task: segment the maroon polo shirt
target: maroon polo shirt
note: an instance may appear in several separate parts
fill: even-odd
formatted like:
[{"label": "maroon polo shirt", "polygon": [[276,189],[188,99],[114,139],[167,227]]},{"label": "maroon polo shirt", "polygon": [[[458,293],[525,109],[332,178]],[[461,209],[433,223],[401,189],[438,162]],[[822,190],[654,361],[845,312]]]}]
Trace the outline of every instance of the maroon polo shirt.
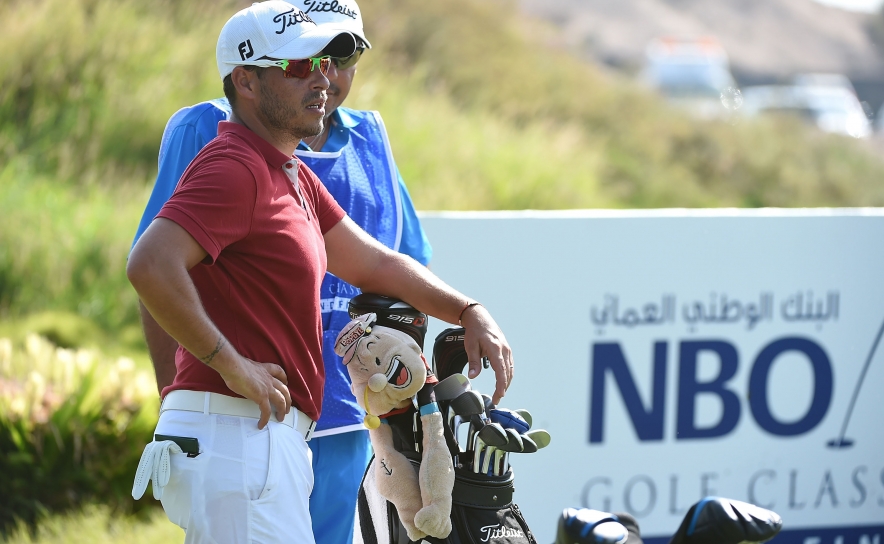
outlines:
[{"label": "maroon polo shirt", "polygon": [[[285,370],[294,406],[318,421],[322,403],[324,374],[319,294],[327,263],[323,235],[346,215],[315,175],[301,162],[282,153],[243,125],[222,121],[218,136],[202,149],[183,174],[175,192],[157,215],[179,224],[209,253],[206,259],[189,271],[208,316],[240,354],[255,361],[277,363]],[[237,396],[225,384],[219,373],[198,360],[193,354],[179,347],[176,356],[177,374],[173,384],[162,391],[163,396],[174,390],[199,390]],[[300,185],[301,199],[294,181]]]}]

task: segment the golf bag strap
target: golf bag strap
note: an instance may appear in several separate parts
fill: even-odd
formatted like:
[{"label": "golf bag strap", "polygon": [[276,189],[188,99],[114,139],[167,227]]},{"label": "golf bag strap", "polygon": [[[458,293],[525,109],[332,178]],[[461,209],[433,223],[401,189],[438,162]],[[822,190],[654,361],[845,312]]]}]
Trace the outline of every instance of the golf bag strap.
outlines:
[{"label": "golf bag strap", "polygon": [[365,490],[365,480],[371,467],[371,463],[374,459],[373,455],[363,475],[362,481],[359,488],[357,499],[357,514],[359,518],[360,528],[361,532],[362,544],[378,544],[377,536],[375,533],[373,521]]}]

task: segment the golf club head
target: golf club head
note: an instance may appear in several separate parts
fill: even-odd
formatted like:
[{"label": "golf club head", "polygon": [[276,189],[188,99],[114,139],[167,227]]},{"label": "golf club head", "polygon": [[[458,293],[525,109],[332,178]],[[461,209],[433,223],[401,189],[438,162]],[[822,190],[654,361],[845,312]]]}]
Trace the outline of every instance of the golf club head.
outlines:
[{"label": "golf club head", "polygon": [[533,419],[529,411],[525,409],[517,409],[513,411],[520,415],[523,419],[528,425],[530,429],[531,425],[532,427]]},{"label": "golf club head", "polygon": [[595,510],[567,508],[563,512],[559,520],[555,544],[625,544],[629,536],[628,530],[620,523],[615,515]]},{"label": "golf club head", "polygon": [[777,513],[752,504],[720,497],[706,497],[690,508],[678,530],[672,538],[671,544],[730,544],[764,542],[774,537],[782,527],[782,519]]},{"label": "golf club head", "polygon": [[490,410],[496,408],[490,396],[486,394],[482,394],[482,398],[485,406],[486,415],[489,415]]},{"label": "golf club head", "polygon": [[509,428],[505,428],[508,438],[508,441],[506,445],[500,447],[501,451],[512,452],[522,452],[524,448],[524,444],[522,438],[516,430]]},{"label": "golf club head", "polygon": [[526,435],[522,435],[522,439],[523,447],[521,453],[535,453],[539,449],[537,445],[531,438]]},{"label": "golf club head", "polygon": [[491,421],[499,424],[506,429],[513,429],[521,434],[529,431],[530,427],[526,421],[517,412],[504,408],[493,408],[488,411],[486,406],[486,413]]},{"label": "golf club head", "polygon": [[462,328],[450,328],[441,332],[435,339],[433,348],[432,365],[434,373],[441,381],[456,373],[461,373],[468,363],[468,358],[464,346],[464,338],[465,330]]},{"label": "golf club head", "polygon": [[375,313],[377,317],[376,325],[384,326],[402,331],[411,336],[423,351],[424,341],[428,326],[427,316],[401,300],[381,295],[369,293],[362,293],[350,299],[348,310],[351,319],[367,313]]},{"label": "golf club head", "polygon": [[466,391],[471,391],[471,385],[469,379],[462,374],[455,373],[440,381],[435,385],[433,389],[436,401],[448,401],[456,398]]},{"label": "golf club head", "polygon": [[484,414],[484,406],[480,394],[475,391],[467,391],[450,401],[450,406],[456,414],[463,417]]},{"label": "golf club head", "polygon": [[488,423],[479,429],[477,434],[485,444],[497,447],[504,447],[510,441],[506,432],[498,423]]},{"label": "golf club head", "polygon": [[543,429],[537,429],[535,430],[531,430],[524,434],[523,437],[528,437],[536,444],[538,449],[542,449],[546,447],[550,444],[551,438],[549,432]]}]

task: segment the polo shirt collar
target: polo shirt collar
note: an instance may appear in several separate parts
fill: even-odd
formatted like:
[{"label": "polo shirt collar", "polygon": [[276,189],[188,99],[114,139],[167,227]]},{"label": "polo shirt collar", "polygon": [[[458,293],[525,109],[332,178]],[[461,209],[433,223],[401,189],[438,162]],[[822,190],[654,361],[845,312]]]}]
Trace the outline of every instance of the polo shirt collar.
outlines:
[{"label": "polo shirt collar", "polygon": [[218,127],[218,134],[231,133],[243,139],[257,150],[271,167],[275,169],[281,169],[283,165],[292,160],[292,157],[284,154],[244,125],[228,121],[220,121]]}]

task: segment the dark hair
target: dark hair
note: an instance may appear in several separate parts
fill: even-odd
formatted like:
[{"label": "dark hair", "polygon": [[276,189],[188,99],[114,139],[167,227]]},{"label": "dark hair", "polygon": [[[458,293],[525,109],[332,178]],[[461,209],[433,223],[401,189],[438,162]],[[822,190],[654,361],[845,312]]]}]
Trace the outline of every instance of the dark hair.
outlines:
[{"label": "dark hair", "polygon": [[[232,73],[226,76],[223,80],[223,88],[224,94],[230,104],[231,108],[235,107],[236,103],[236,92],[234,84],[232,82]],[[263,77],[263,74],[266,68],[249,65],[242,65],[241,67],[249,71],[254,71],[258,74],[259,79]]]}]

